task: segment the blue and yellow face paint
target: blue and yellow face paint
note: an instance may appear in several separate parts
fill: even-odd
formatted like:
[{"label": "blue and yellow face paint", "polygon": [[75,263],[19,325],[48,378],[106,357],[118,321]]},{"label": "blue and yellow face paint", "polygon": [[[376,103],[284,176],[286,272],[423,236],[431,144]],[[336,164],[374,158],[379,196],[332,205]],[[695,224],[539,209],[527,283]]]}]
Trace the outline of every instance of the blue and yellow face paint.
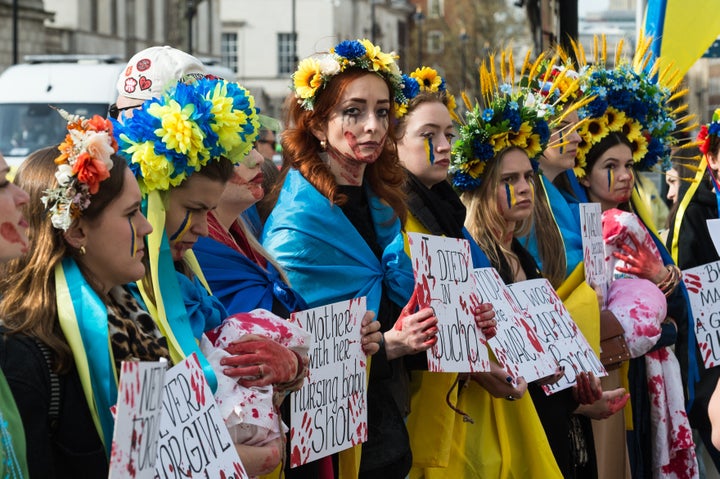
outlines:
[{"label": "blue and yellow face paint", "polygon": [[426,157],[430,165],[434,165],[434,146],[431,138],[429,137],[425,137],[425,145],[424,143],[425,149]]},{"label": "blue and yellow face paint", "polygon": [[181,239],[187,232],[189,230],[192,223],[192,211],[186,211],[186,215],[177,231],[168,237],[170,241],[175,241]]},{"label": "blue and yellow face paint", "polygon": [[561,153],[561,156],[564,152],[564,146],[565,146],[563,130],[561,128],[558,132],[559,136],[559,141],[560,143],[558,149],[560,155]]},{"label": "blue and yellow face paint", "polygon": [[614,186],[615,180],[614,174],[614,170],[610,168],[608,168],[607,172],[608,188],[608,192],[612,192]]},{"label": "blue and yellow face paint", "polygon": [[128,218],[129,226],[130,226],[131,240],[131,247],[130,251],[131,253],[131,257],[135,257],[137,253],[137,243],[136,239],[137,235],[135,227],[132,218]]},{"label": "blue and yellow face paint", "polygon": [[506,195],[508,205],[508,209],[511,209],[517,202],[514,186],[510,183],[505,183]]}]

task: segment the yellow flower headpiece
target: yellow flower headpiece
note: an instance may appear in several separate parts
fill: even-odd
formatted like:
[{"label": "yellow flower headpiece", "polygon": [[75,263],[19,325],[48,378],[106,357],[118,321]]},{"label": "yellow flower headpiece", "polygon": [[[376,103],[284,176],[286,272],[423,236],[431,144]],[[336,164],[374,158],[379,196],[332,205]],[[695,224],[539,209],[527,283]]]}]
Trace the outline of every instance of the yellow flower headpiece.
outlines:
[{"label": "yellow flower headpiece", "polygon": [[407,104],[420,93],[425,92],[437,94],[439,98],[446,98],[448,109],[452,118],[456,121],[460,121],[455,111],[457,106],[454,97],[447,88],[445,79],[439,75],[437,71],[430,67],[423,66],[418,68],[409,75],[402,74],[402,81],[403,85],[402,92],[405,99],[403,103],[396,103],[396,117],[400,118],[407,113]]},{"label": "yellow flower headpiece", "polygon": [[[632,154],[636,169],[642,171],[652,170],[658,163],[663,171],[670,167],[671,147],[678,143],[675,133],[688,132],[696,127],[695,115],[680,116],[687,108],[687,104],[674,108],[672,103],[686,94],[687,90],[678,90],[681,79],[676,70],[671,66],[660,72],[660,64],[649,50],[652,39],[641,37],[631,63],[621,57],[623,41],[617,45],[614,66],[607,66],[607,47],[604,36],[594,42],[594,61],[592,65],[585,65],[581,70],[582,85],[587,94],[593,96],[593,100],[578,111],[583,122],[578,130],[582,140],[577,151],[575,173],[579,178],[586,175],[586,157],[591,148],[612,132],[623,134],[631,144]],[[585,54],[580,44],[575,44],[576,56],[581,62],[585,62]],[[688,142],[682,148],[695,145]]]},{"label": "yellow flower headpiece", "polygon": [[[495,59],[492,55],[487,63],[481,64],[480,73],[484,108],[477,103],[474,106],[463,92],[462,97],[467,108],[463,122],[459,129],[459,140],[453,145],[452,160],[452,183],[458,189],[464,191],[474,190],[481,185],[487,170],[487,164],[494,160],[503,150],[512,147],[519,148],[527,154],[535,169],[538,165],[536,159],[547,146],[550,134],[547,118],[553,107],[545,102],[547,96],[538,95],[527,88],[517,86],[514,81],[514,67],[511,53],[501,57],[501,71],[499,77],[495,67]],[[506,77],[506,70],[510,76]]]},{"label": "yellow flower headpiece", "polygon": [[338,44],[328,53],[315,55],[304,59],[298,64],[298,68],[292,76],[293,81],[292,88],[299,103],[307,110],[313,110],[317,96],[332,78],[338,74],[350,68],[357,68],[376,73],[388,79],[392,87],[391,98],[397,103],[404,103],[401,74],[396,62],[397,56],[394,52],[386,53],[367,39],[360,40],[347,40]]},{"label": "yellow flower headpiece", "polygon": [[254,99],[247,90],[236,83],[210,76],[188,82],[180,81],[161,96],[147,101],[130,117],[115,123],[115,135],[120,146],[120,153],[125,156],[144,193],[156,190],[162,191],[179,185],[193,173],[200,170],[203,166],[224,156],[234,163],[240,163],[252,148],[258,133],[259,121]]}]

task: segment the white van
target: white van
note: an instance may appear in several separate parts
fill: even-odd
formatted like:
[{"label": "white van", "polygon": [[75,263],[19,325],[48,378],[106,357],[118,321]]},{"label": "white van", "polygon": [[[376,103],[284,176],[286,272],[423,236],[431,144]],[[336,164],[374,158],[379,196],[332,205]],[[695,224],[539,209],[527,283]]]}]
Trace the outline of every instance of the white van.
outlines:
[{"label": "white van", "polygon": [[24,63],[9,67],[0,76],[0,151],[11,166],[17,166],[29,153],[44,147],[59,144],[67,133],[65,121],[51,106],[87,117],[97,114],[106,117],[108,108],[117,98],[116,81],[127,62],[120,57],[104,55],[53,55],[49,56],[27,56]]}]

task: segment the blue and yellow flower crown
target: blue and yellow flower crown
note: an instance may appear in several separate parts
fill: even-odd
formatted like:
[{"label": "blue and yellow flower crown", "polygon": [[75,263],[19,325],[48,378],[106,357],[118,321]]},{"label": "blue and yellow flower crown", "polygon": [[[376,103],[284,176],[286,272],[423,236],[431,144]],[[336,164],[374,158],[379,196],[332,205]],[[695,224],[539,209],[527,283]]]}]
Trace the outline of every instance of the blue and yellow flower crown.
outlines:
[{"label": "blue and yellow flower crown", "polygon": [[[546,148],[550,135],[550,129],[546,118],[553,108],[545,102],[543,97],[532,92],[526,88],[513,87],[515,70],[510,55],[506,66],[504,54],[501,63],[501,75],[499,79],[496,74],[494,57],[489,58],[490,70],[484,62],[480,69],[480,78],[485,108],[478,104],[472,105],[463,92],[462,96],[467,108],[463,122],[459,129],[459,138],[453,147],[451,163],[453,186],[462,191],[470,191],[479,187],[482,183],[488,163],[504,150],[511,147],[519,148],[527,154],[535,168],[537,168],[537,158]],[[505,67],[512,78],[507,83],[505,76]]]},{"label": "blue and yellow flower crown", "polygon": [[117,150],[118,146],[113,136],[112,123],[96,114],[90,119],[71,114],[59,108],[58,113],[68,122],[68,133],[58,148],[60,155],[54,160],[58,167],[55,174],[58,184],[57,188],[45,190],[41,199],[48,212],[54,228],[66,231],[90,204],[91,197],[98,192],[100,183],[108,178],[113,165],[111,157]]},{"label": "blue and yellow flower crown", "polygon": [[259,122],[254,99],[247,90],[236,83],[210,76],[179,82],[161,96],[147,101],[129,117],[120,122],[115,121],[115,135],[120,146],[119,153],[125,157],[144,194],[156,190],[162,191],[179,185],[191,175],[210,162],[224,156],[236,164],[242,161],[251,149],[258,134]]},{"label": "blue and yellow flower crown", "polygon": [[423,92],[434,93],[440,95],[444,95],[447,99],[447,107],[453,119],[459,122],[459,118],[455,112],[457,106],[453,95],[448,91],[445,79],[439,75],[437,71],[430,67],[423,66],[418,68],[409,75],[403,74],[402,79],[403,86],[402,90],[405,101],[404,103],[396,103],[396,118],[400,118],[406,114],[408,103],[419,94]]},{"label": "blue and yellow flower crown", "polygon": [[[676,91],[682,79],[670,66],[660,73],[657,60],[651,66],[652,54],[649,50],[651,39],[641,38],[631,63],[621,58],[622,42],[616,47],[615,67],[608,67],[605,37],[601,38],[602,48],[598,48],[598,37],[595,41],[595,60],[593,65],[585,68],[581,74],[585,91],[596,98],[579,111],[580,118],[585,120],[578,131],[582,139],[577,151],[575,172],[578,178],[586,175],[586,157],[591,148],[612,132],[621,133],[630,141],[636,170],[649,171],[659,164],[663,172],[670,167],[671,147],[679,142],[673,134],[678,132],[678,126],[686,124],[680,131],[687,132],[695,128],[694,115],[679,116],[688,108],[686,104],[674,109],[673,102],[686,94],[688,90]],[[577,46],[577,54],[580,61],[586,61],[582,47]]]},{"label": "blue and yellow flower crown", "polygon": [[365,38],[361,40],[347,40],[340,43],[327,53],[318,54],[304,59],[299,63],[296,71],[292,76],[293,81],[292,88],[299,103],[307,110],[313,110],[318,93],[323,90],[329,81],[338,74],[350,68],[358,68],[379,74],[388,80],[392,87],[391,96],[394,101],[401,104],[405,101],[402,90],[402,79],[400,70],[396,63],[397,56],[394,52],[386,53]]}]

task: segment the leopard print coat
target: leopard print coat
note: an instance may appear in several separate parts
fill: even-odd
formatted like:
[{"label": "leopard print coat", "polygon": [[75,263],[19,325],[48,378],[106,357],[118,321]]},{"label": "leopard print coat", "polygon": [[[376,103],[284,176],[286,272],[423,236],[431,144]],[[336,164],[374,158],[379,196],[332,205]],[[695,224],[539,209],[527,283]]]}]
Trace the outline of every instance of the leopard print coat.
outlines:
[{"label": "leopard print coat", "polygon": [[161,333],[149,314],[141,308],[138,302],[126,288],[119,286],[112,289],[109,294],[110,300],[107,306],[109,331],[116,370],[120,371],[121,362],[131,360],[156,361],[162,357],[170,361],[170,356],[166,338]]}]

